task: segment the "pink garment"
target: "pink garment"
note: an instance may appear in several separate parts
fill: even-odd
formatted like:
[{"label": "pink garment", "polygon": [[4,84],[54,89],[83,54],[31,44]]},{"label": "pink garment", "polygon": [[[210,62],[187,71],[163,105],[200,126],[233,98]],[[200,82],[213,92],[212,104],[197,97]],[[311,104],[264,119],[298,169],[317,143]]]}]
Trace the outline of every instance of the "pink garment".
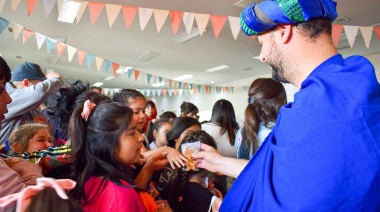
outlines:
[{"label": "pink garment", "polygon": [[[84,211],[93,212],[99,211],[100,212],[105,212],[109,211],[116,212],[137,212],[144,211],[144,207],[142,202],[137,192],[134,188],[126,187],[122,187],[108,180],[104,183],[106,184],[103,190],[98,191],[99,186],[100,186],[103,179],[96,177],[92,177],[85,183],[85,189],[86,197],[89,199],[95,196],[94,198],[88,205],[84,206]],[[122,184],[130,187],[130,184],[122,180]]]}]

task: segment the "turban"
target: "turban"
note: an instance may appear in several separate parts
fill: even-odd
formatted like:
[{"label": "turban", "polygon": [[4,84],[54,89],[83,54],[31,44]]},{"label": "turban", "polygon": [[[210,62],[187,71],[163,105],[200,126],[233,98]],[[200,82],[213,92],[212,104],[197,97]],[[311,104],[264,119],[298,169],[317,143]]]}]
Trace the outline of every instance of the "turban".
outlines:
[{"label": "turban", "polygon": [[262,2],[253,4],[243,10],[240,16],[240,23],[242,31],[248,36],[257,35],[275,27],[277,24],[296,24],[302,22],[306,22],[313,18],[327,18],[332,21],[336,19],[337,15],[336,8],[336,2],[329,0],[267,0]]}]

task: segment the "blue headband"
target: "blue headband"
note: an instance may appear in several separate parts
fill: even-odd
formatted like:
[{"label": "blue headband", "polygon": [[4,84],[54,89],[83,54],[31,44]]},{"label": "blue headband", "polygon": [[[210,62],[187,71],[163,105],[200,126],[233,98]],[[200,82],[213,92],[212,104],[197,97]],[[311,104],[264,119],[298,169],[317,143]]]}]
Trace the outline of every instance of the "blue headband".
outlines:
[{"label": "blue headband", "polygon": [[327,18],[332,21],[337,18],[336,6],[336,2],[329,0],[267,0],[257,4],[255,3],[243,10],[240,16],[240,23],[242,31],[248,36],[257,35],[275,27],[277,24],[296,24],[301,22],[305,22],[313,18]]}]

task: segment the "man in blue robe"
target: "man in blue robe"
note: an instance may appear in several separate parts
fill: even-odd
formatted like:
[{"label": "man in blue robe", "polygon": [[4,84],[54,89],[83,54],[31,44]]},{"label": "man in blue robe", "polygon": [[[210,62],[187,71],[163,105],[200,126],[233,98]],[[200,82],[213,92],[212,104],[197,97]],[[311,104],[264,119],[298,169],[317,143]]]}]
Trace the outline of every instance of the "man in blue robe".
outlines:
[{"label": "man in blue robe", "polygon": [[331,22],[337,17],[336,3],[330,0],[268,0],[257,4],[253,4],[241,13],[241,29],[249,36],[255,35],[262,46],[260,60],[272,66],[272,76],[275,80],[292,83],[301,90],[294,95],[294,102],[282,107],[275,126],[262,145],[250,161],[223,157],[214,149],[205,145],[201,147],[204,151],[194,156],[199,160],[198,167],[238,178],[221,203],[220,211],[380,211],[380,86],[376,78],[373,65],[363,56],[352,56],[345,59],[337,52],[331,37]]}]

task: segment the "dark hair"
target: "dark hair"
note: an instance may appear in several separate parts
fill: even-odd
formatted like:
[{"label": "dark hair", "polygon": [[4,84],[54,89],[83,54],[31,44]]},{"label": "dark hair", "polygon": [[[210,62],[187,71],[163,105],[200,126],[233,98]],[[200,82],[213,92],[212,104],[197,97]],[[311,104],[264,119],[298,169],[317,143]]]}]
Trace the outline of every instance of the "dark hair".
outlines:
[{"label": "dark hair", "polygon": [[227,132],[229,140],[231,145],[234,145],[235,136],[237,131],[238,131],[239,127],[238,122],[237,124],[233,106],[230,101],[223,99],[219,99],[214,105],[212,111],[212,116],[210,121],[214,123],[217,123],[221,128],[220,133],[221,135]]},{"label": "dark hair", "polygon": [[87,180],[93,176],[101,176],[104,180],[98,190],[104,189],[104,181],[109,180],[116,184],[122,186],[121,179],[134,186],[132,173],[128,166],[123,165],[117,161],[114,155],[114,151],[120,147],[119,138],[128,127],[133,118],[133,111],[120,103],[111,102],[113,103],[104,103],[97,106],[92,112],[87,122],[81,116],[83,106],[75,109],[70,120],[69,129],[69,133],[72,143],[72,154],[71,159],[74,165],[74,179],[78,184],[73,193],[73,196],[85,204],[91,201],[93,197],[86,197],[84,190],[84,186]]},{"label": "dark hair", "polygon": [[128,102],[129,98],[133,98],[134,99],[139,97],[145,99],[144,95],[138,91],[134,89],[122,89],[121,91],[117,92],[113,95],[113,101],[121,103],[125,105],[126,106],[128,106]]},{"label": "dark hair", "polygon": [[176,118],[177,117],[176,114],[170,111],[167,111],[163,113],[158,117],[166,119],[170,120],[168,119],[172,118]]},{"label": "dark hair", "polygon": [[201,126],[198,120],[190,117],[179,117],[174,120],[172,128],[167,133],[168,146],[175,148],[175,139],[178,139],[184,131],[192,126],[196,125],[200,127],[201,129]]},{"label": "dark hair", "polygon": [[29,205],[26,209],[25,211],[28,212],[48,212],[52,211],[59,212],[79,212],[83,211],[83,209],[80,204],[75,201],[71,199],[63,199],[57,195],[56,191],[53,188],[49,187],[44,188],[44,189],[34,196],[33,196]]},{"label": "dark hair", "polygon": [[197,107],[198,106],[196,106],[193,104],[189,102],[185,102],[185,101],[181,104],[180,108],[181,110],[181,114],[184,113],[186,115],[193,112],[195,114],[197,114],[199,111]]},{"label": "dark hair", "polygon": [[[181,203],[178,199],[183,199],[186,184],[189,178],[194,175],[199,175],[206,174],[208,171],[204,169],[200,169],[197,171],[186,171],[182,169],[180,169],[180,173],[178,174],[176,179],[174,181],[173,188],[178,188],[176,189],[175,190],[175,195],[170,195],[173,197],[171,201],[172,201],[173,206],[171,205],[173,209],[178,208]],[[211,136],[206,132],[202,130],[194,132],[192,132],[185,136],[182,142],[182,144],[187,143],[193,143],[197,141],[200,141],[200,143],[206,144],[216,149],[217,145],[215,141],[212,136]],[[200,203],[194,202],[194,204],[198,204]]]},{"label": "dark hair", "polygon": [[97,105],[104,103],[108,103],[112,102],[111,98],[105,95],[92,91],[87,91],[81,94],[77,97],[73,108],[83,107],[84,102],[87,100],[89,100]]},{"label": "dark hair", "polygon": [[[84,83],[80,80],[76,80],[69,88],[61,88],[53,95],[49,97],[46,103],[46,109],[44,112],[45,115],[49,120],[54,122],[57,129],[57,133],[66,132],[67,130],[69,120],[71,115],[74,108],[74,103],[78,95],[88,90],[89,85]],[[56,132],[55,137],[57,138]]]},{"label": "dark hair", "polygon": [[102,89],[103,90],[101,87],[95,86],[91,86],[90,89],[92,91],[96,91],[94,92],[98,91],[98,93],[102,93]]},{"label": "dark hair", "polygon": [[245,111],[245,118],[244,125],[242,131],[242,141],[241,148],[239,148],[239,155],[244,155],[244,158],[249,158],[249,153],[252,148],[252,154],[257,150],[259,145],[257,137],[261,123],[268,128],[274,128],[271,124],[276,122],[279,111],[282,105],[286,104],[287,100],[286,93],[284,87],[281,83],[274,80],[270,78],[258,78],[252,82],[248,92],[248,96],[254,99],[252,103],[248,105]]},{"label": "dark hair", "polygon": [[0,56],[0,79],[4,79],[7,82],[9,82],[11,78],[11,71],[6,61]]},{"label": "dark hair", "polygon": [[151,120],[149,123],[147,133],[147,138],[149,142],[154,142],[155,140],[154,136],[153,134],[154,130],[159,131],[159,130],[162,126],[162,125],[166,123],[170,124],[171,123],[167,120],[169,119],[159,119],[157,120],[153,123]]},{"label": "dark hair", "polygon": [[313,40],[317,39],[320,35],[324,34],[331,35],[332,33],[332,25],[331,21],[327,18],[315,18],[305,22],[301,22],[295,25],[297,29],[301,31],[303,35],[308,37],[312,40]]}]

